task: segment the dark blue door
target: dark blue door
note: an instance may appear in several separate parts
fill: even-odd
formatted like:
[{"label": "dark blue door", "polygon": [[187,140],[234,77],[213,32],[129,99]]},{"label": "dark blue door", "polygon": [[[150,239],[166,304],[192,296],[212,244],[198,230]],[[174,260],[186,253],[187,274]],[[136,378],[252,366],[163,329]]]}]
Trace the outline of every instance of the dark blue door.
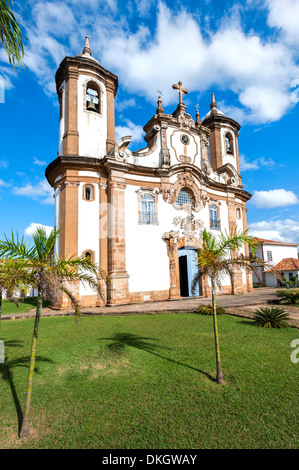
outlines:
[{"label": "dark blue door", "polygon": [[200,295],[200,290],[198,282],[194,294],[192,294],[192,283],[194,278],[198,271],[197,264],[197,252],[195,249],[187,248],[180,248],[179,251],[180,280],[181,294],[183,297],[188,296],[196,296]]}]

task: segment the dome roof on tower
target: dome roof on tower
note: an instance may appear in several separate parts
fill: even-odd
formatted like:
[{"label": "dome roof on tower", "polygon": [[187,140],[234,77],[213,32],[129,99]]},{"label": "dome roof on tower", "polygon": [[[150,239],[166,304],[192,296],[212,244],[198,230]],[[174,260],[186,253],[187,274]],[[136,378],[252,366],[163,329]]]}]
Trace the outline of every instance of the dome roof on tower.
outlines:
[{"label": "dome roof on tower", "polygon": [[224,116],[225,118],[225,114],[222,111],[217,108],[217,104],[215,100],[215,96],[213,92],[212,95],[212,100],[210,106],[211,110],[206,114],[203,120],[203,121],[213,116]]},{"label": "dome roof on tower", "polygon": [[77,54],[76,57],[80,57],[90,59],[98,63],[100,63],[98,60],[92,57],[92,52],[89,43],[89,36],[85,36],[85,45],[81,54]]}]

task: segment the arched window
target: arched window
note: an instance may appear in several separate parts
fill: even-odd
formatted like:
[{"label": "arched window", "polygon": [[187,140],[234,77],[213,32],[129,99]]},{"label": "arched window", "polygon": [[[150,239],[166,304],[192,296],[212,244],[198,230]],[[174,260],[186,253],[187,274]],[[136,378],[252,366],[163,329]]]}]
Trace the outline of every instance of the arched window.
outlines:
[{"label": "arched window", "polygon": [[83,190],[83,199],[87,201],[93,201],[95,199],[94,196],[94,189],[93,185],[89,184],[85,184]]},{"label": "arched window", "polygon": [[100,113],[100,88],[95,82],[91,81],[87,83],[86,88],[86,110],[91,111],[98,113]]},{"label": "arched window", "polygon": [[237,219],[241,219],[241,210],[242,209],[238,208],[236,210],[236,215]]},{"label": "arched window", "polygon": [[229,154],[233,155],[234,153],[233,142],[233,138],[230,132],[227,132],[225,135],[225,145],[226,153]]},{"label": "arched window", "polygon": [[95,255],[94,251],[92,250],[87,250],[83,252],[83,254],[84,258],[89,260],[93,263],[94,263]]},{"label": "arched window", "polygon": [[140,219],[140,223],[145,224],[152,224],[156,223],[155,204],[155,197],[149,194],[144,194],[142,195],[141,196],[141,206]]},{"label": "arched window", "polygon": [[218,209],[216,205],[214,204],[210,206],[210,225],[212,229],[220,229],[220,221],[218,215]]},{"label": "arched window", "polygon": [[183,206],[189,204],[189,205],[193,205],[193,201],[190,192],[186,189],[181,189],[178,196],[176,203],[179,206]]}]

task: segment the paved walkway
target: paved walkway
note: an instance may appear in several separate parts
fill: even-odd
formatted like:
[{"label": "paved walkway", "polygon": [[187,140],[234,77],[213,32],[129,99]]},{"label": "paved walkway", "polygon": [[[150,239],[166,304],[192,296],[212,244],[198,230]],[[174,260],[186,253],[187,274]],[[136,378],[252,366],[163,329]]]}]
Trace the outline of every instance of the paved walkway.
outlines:
[{"label": "paved walkway", "polygon": [[[144,313],[149,314],[167,312],[193,312],[201,303],[206,305],[211,303],[211,297],[206,298],[200,297],[193,297],[191,298],[185,298],[178,300],[173,300],[153,302],[147,302],[135,304],[106,307],[82,308],[82,313],[86,315],[110,315],[125,314]],[[244,312],[248,312],[249,318],[253,311],[259,306],[269,306],[271,301],[277,300],[276,288],[255,288],[252,292],[238,295],[221,295],[217,296],[217,304],[229,310],[229,313],[240,315]],[[71,315],[75,312],[72,308],[57,310],[46,308],[43,311],[42,316],[48,316]],[[30,318],[35,316],[35,309],[23,314],[17,314],[3,315],[2,319]],[[282,307],[289,313],[291,319],[295,320],[299,323],[299,309],[285,306]]]}]

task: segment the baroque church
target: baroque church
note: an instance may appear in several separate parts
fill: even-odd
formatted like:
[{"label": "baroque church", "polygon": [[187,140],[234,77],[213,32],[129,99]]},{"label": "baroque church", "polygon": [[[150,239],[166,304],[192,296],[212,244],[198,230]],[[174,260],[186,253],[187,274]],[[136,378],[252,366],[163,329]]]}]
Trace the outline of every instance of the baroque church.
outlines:
[{"label": "baroque church", "polygon": [[[198,109],[194,118],[186,112],[183,96],[188,92],[180,81],[172,87],[178,91],[178,105],[172,114],[165,114],[160,96],[156,112],[144,126],[146,147],[136,151],[129,151],[131,136],[124,136],[115,143],[115,116],[114,103],[118,86],[118,77],[103,67],[92,55],[87,35],[83,52],[74,57],[65,57],[55,74],[59,104],[59,156],[46,168],[46,177],[54,189],[55,205],[55,227],[60,230],[56,251],[58,256],[88,256],[110,276],[102,297],[84,285],[78,286],[76,292],[82,306],[98,306],[173,299],[195,295],[202,296],[212,295],[209,280],[203,277],[195,292],[192,292],[192,281],[197,269],[196,250],[201,245],[200,232],[204,227],[215,234],[247,229],[246,203],[252,196],[243,189],[239,163],[238,133],[241,126],[219,110],[213,93],[209,111],[201,122]],[[243,293],[252,290],[252,276],[237,270],[234,277],[234,293]],[[229,277],[218,293],[230,293],[232,288]]]}]

